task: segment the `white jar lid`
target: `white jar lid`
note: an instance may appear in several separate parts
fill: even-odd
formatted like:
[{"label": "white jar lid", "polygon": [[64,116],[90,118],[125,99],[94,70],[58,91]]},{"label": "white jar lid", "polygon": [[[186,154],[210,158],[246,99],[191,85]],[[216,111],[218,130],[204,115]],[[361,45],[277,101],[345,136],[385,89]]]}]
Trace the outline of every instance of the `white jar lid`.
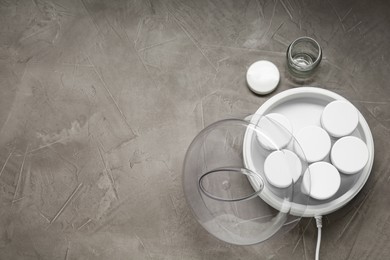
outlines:
[{"label": "white jar lid", "polygon": [[354,174],[358,172],[364,168],[367,163],[369,158],[369,154],[367,146],[362,140],[356,137],[352,136],[348,136],[342,138],[335,142],[332,148],[331,155],[331,161],[334,166],[341,172],[347,174]]},{"label": "white jar lid", "polygon": [[264,60],[260,60],[252,64],[249,68],[246,76],[248,85],[250,89],[254,92],[258,94],[264,95],[269,93],[273,91],[277,86],[279,82],[280,78],[280,74],[278,68],[272,62]]},{"label": "white jar lid", "polygon": [[289,150],[284,149],[284,150],[275,151],[270,154],[266,159],[264,165],[264,170],[265,176],[269,183],[274,186],[278,188],[285,188],[289,186],[294,182],[294,183],[298,180],[302,173],[302,166],[301,162],[299,158],[296,154]]},{"label": "white jar lid", "polygon": [[270,113],[260,118],[257,126],[261,131],[265,135],[258,134],[257,137],[260,143],[265,149],[272,150],[278,150],[283,148],[287,146],[290,141],[292,137],[292,130],[293,132],[292,126],[288,118],[281,114],[275,113]]},{"label": "white jar lid", "polygon": [[329,103],[324,109],[321,118],[321,123],[323,128],[332,136],[337,138],[349,135],[354,131],[357,126],[359,121],[359,117],[357,109],[349,102],[345,100],[337,100]]},{"label": "white jar lid", "polygon": [[341,183],[341,179],[340,175],[338,171],[332,164],[322,161],[311,164],[306,170],[303,177],[302,186],[302,192],[306,194],[315,199],[322,200],[328,199],[335,195],[339,188]]},{"label": "white jar lid", "polygon": [[296,142],[294,142],[294,148],[296,153],[304,160],[310,163],[323,160],[329,153],[331,148],[331,141],[329,136],[325,130],[320,127],[316,126],[307,126],[300,130],[296,136]]}]

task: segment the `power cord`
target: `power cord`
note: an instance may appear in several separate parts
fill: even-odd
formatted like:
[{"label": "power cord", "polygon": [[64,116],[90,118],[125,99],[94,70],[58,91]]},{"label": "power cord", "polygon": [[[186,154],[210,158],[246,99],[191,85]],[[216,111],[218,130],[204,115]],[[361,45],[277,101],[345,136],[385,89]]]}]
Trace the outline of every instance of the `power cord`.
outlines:
[{"label": "power cord", "polygon": [[315,216],[316,224],[318,230],[317,237],[317,242],[316,249],[315,260],[319,260],[319,255],[321,240],[322,221],[322,216]]}]

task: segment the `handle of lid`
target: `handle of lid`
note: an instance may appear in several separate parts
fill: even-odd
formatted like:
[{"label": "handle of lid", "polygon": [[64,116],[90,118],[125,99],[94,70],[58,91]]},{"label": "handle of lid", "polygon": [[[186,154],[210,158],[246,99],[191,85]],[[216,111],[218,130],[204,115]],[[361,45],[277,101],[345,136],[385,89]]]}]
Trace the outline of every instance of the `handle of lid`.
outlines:
[{"label": "handle of lid", "polygon": [[[250,170],[243,168],[225,167],[223,168],[218,168],[207,172],[201,175],[198,182],[198,186],[201,192],[210,198],[218,201],[229,202],[235,202],[247,200],[257,197],[264,187],[264,180],[259,174],[255,173]],[[254,185],[256,188],[253,193],[234,198],[225,198],[221,196],[216,195],[209,191],[205,187],[204,182],[206,177],[215,174],[222,173],[220,172],[225,172],[229,173],[246,175]],[[222,185],[226,187],[225,189],[229,189],[230,185],[229,181],[225,180]]]}]

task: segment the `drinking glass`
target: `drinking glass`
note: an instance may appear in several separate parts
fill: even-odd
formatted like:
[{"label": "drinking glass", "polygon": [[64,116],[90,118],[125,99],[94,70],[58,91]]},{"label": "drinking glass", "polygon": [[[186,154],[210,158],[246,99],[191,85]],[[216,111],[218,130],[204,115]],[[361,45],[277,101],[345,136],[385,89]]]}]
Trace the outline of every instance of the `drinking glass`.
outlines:
[{"label": "drinking glass", "polygon": [[318,42],[313,39],[309,37],[300,37],[292,42],[289,46],[287,50],[287,61],[288,67],[291,73],[295,76],[301,77],[305,77],[311,75],[318,66],[321,61],[322,57],[322,50]]}]

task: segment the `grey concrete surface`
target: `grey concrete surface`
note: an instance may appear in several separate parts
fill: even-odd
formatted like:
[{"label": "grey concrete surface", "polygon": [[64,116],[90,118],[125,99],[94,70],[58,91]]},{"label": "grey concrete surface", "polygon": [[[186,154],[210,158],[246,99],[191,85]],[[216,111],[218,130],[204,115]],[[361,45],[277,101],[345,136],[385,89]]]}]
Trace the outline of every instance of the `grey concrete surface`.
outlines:
[{"label": "grey concrete surface", "polygon": [[[375,141],[375,162],[370,178],[356,198],[342,209],[324,218],[321,259],[390,259],[390,86],[390,44],[390,3],[386,1],[359,0],[355,1],[251,0],[168,0],[150,1],[40,0],[24,1],[0,0],[0,259],[314,259],[316,232],[314,221],[305,219],[293,230],[263,243],[251,246],[233,246],[217,240],[205,231],[192,216],[184,198],[181,182],[181,169],[186,149],[193,138],[204,126],[227,116],[252,113],[268,98],[281,91],[306,84],[335,91],[349,99],[358,107],[370,125]],[[286,71],[285,53],[288,43],[302,35],[314,37],[323,46],[324,58],[314,78],[306,82],[296,82]],[[281,81],[276,91],[268,96],[256,96],[247,89],[245,79],[246,70],[251,63],[262,58],[273,61],[281,70]]]}]

